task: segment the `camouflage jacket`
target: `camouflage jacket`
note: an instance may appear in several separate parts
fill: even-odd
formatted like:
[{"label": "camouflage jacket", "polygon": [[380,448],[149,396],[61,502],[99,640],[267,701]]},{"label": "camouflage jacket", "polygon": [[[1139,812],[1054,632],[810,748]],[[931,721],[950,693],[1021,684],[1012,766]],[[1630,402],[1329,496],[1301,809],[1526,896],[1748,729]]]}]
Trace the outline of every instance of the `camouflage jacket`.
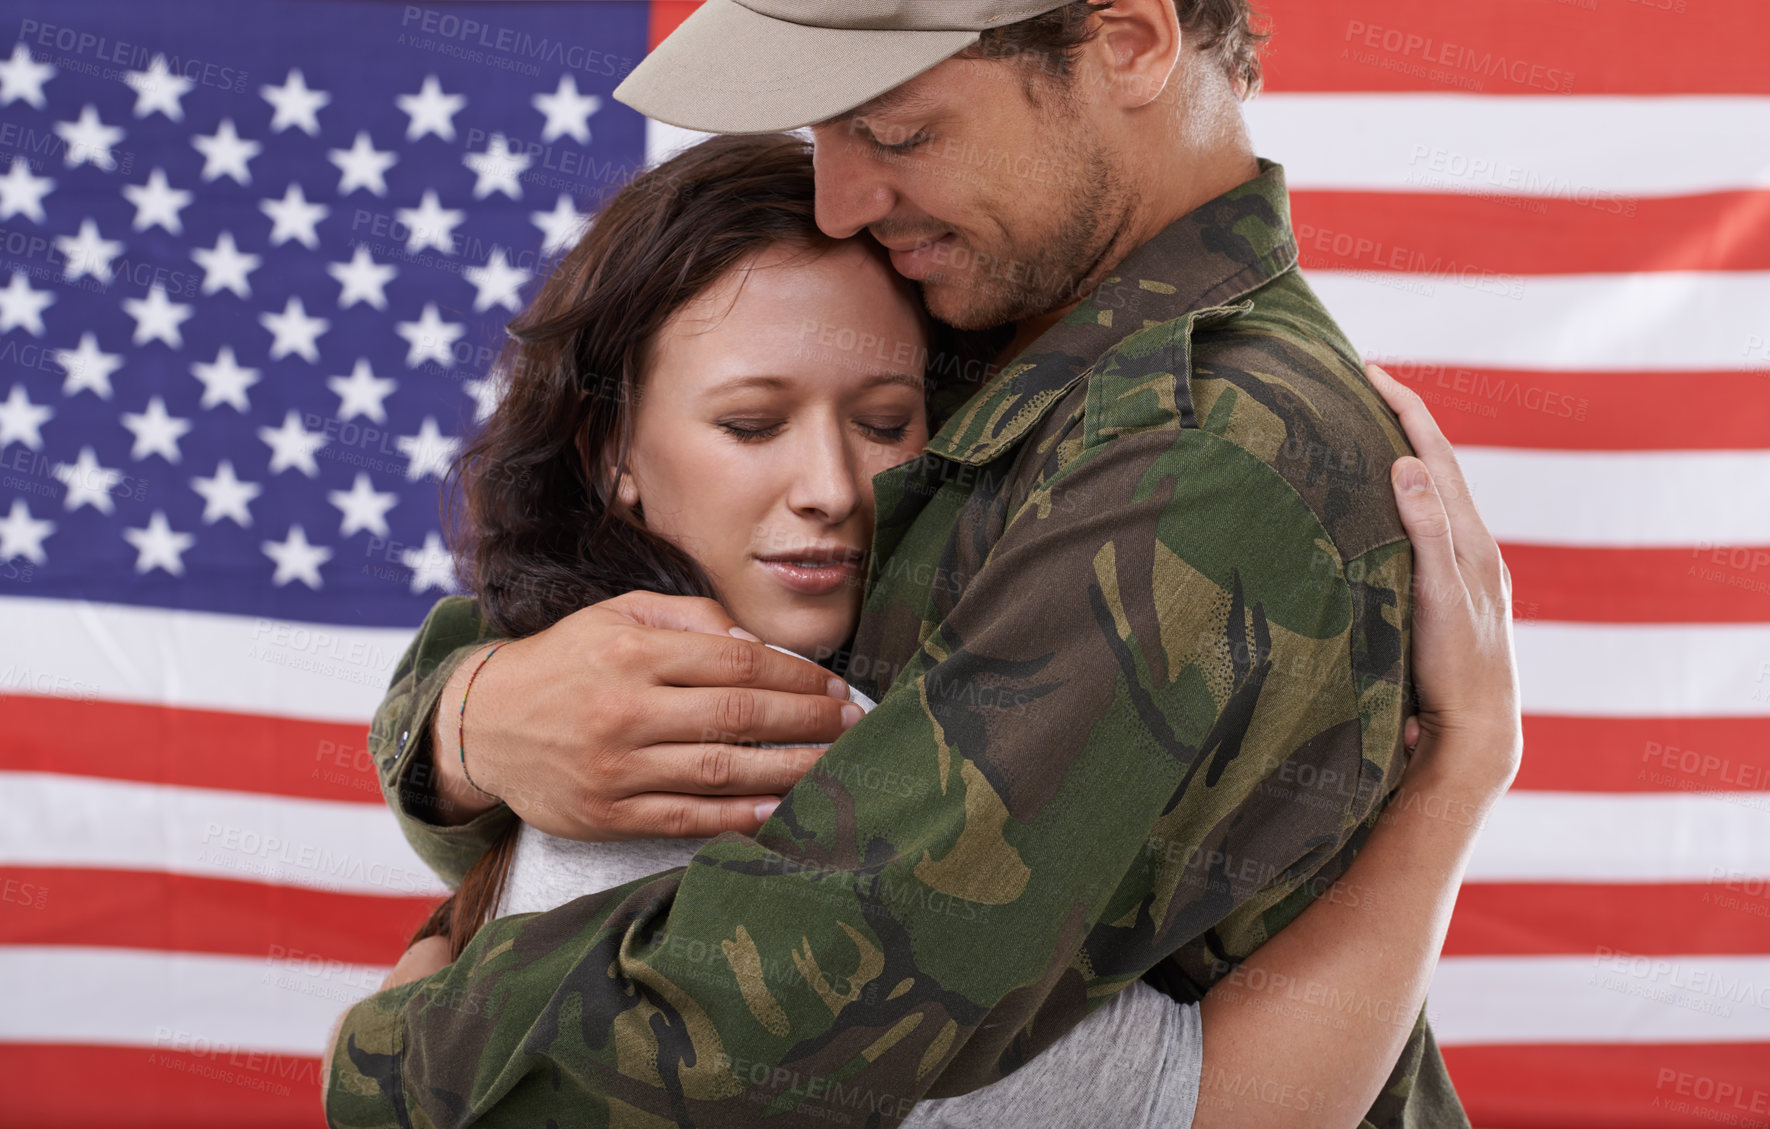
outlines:
[{"label": "camouflage jacket", "polygon": [[[725,834],[699,851],[689,866],[484,927],[453,966],[356,1004],[335,1048],[327,1115],[334,1126],[895,1126],[918,1098],[968,1092],[1020,1067],[1114,993],[1145,974],[1180,998],[1196,999],[1342,874],[1404,769],[1400,735],[1408,693],[1411,552],[1388,485],[1388,466],[1409,447],[1352,350],[1298,272],[1281,169],[1263,161],[1261,174],[1170,225],[946,421],[921,457],[876,476],[876,540],[849,678],[880,704],[832,746],[754,839]],[[459,648],[486,634],[468,600],[443,601],[404,660],[375,723],[371,747],[397,811],[411,738],[421,742]],[[1370,1126],[1468,1126],[1422,1013],[1368,1119]],[[400,813],[408,838],[452,882],[496,832],[502,811],[447,831]]]}]

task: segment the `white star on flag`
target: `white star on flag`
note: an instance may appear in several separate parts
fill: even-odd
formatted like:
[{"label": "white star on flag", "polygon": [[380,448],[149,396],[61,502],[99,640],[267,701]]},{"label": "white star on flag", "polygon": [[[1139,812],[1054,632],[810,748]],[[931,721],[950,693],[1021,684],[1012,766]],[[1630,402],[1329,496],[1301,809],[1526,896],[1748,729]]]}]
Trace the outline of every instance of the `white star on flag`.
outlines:
[{"label": "white star on flag", "polygon": [[341,170],[338,194],[342,197],[361,187],[377,196],[386,196],[385,172],[399,160],[396,152],[375,150],[367,131],[358,131],[352,149],[330,149],[328,156],[330,161]]},{"label": "white star on flag", "polygon": [[0,521],[0,561],[7,561],[21,556],[38,565],[46,564],[47,558],[41,542],[56,529],[55,523],[33,517],[24,498],[15,497],[7,517]]},{"label": "white star on flag", "polygon": [[0,403],[0,451],[13,442],[17,442],[32,450],[41,450],[44,444],[39,428],[55,414],[50,407],[33,404],[22,384],[14,384],[6,401]]},{"label": "white star on flag", "polygon": [[326,270],[341,286],[338,302],[339,308],[347,308],[360,301],[378,309],[385,309],[387,304],[384,288],[399,273],[395,267],[376,263],[367,246],[358,243],[349,262],[327,264]]},{"label": "white star on flag", "polygon": [[39,291],[31,288],[23,270],[14,270],[7,287],[0,291],[0,333],[23,327],[34,336],[41,336],[46,331],[42,316],[43,310],[56,301],[56,295],[48,290]]},{"label": "white star on flag", "polygon": [[433,360],[446,369],[453,367],[455,360],[452,350],[454,344],[467,330],[462,324],[446,322],[441,319],[435,303],[427,302],[418,321],[397,323],[396,332],[407,341],[409,347],[406,362],[409,367],[416,368],[426,360]]},{"label": "white star on flag", "polygon": [[54,470],[54,476],[66,486],[64,508],[70,512],[88,504],[108,515],[115,511],[111,492],[124,477],[122,471],[100,466],[93,446],[85,445],[74,463],[60,463]]},{"label": "white star on flag", "polygon": [[225,403],[243,414],[251,412],[247,390],[260,380],[259,370],[240,366],[237,362],[231,346],[224,345],[219,348],[215,362],[193,362],[190,372],[205,386],[199,408],[206,409]]},{"label": "white star on flag", "polygon": [[492,133],[488,141],[488,148],[482,153],[469,153],[463,157],[463,163],[477,174],[473,193],[474,199],[482,199],[494,192],[502,192],[515,201],[523,196],[518,177],[533,163],[533,158],[520,150],[511,150],[503,133]]},{"label": "white star on flag", "polygon": [[339,537],[347,537],[358,531],[367,531],[379,537],[386,538],[391,534],[386,518],[387,512],[397,504],[398,496],[393,492],[375,492],[369,474],[358,471],[350,491],[335,490],[328,493],[327,498],[342,514]]},{"label": "white star on flag", "polygon": [[331,101],[330,93],[308,88],[300,68],[292,68],[288,73],[282,86],[264,85],[260,87],[260,95],[273,106],[274,112],[270,127],[274,134],[293,127],[300,129],[312,137],[320,134],[317,112]]},{"label": "white star on flag", "polygon": [[202,294],[209,295],[226,289],[243,299],[249,299],[252,291],[247,276],[262,264],[261,256],[240,251],[231,232],[225,229],[218,234],[214,248],[195,248],[190,255],[205,271]]},{"label": "white star on flag", "polygon": [[139,346],[158,339],[174,349],[182,348],[181,324],[194,314],[192,305],[170,302],[163,286],[157,283],[149,289],[146,299],[123,299],[122,306],[138,323],[131,343]]},{"label": "white star on flag", "polygon": [[212,478],[194,477],[191,481],[192,488],[204,499],[205,506],[202,519],[205,524],[212,524],[225,517],[244,529],[252,524],[249,505],[263,490],[259,484],[239,480],[230,460],[221,459]]},{"label": "white star on flag", "polygon": [[193,136],[192,143],[206,158],[201,176],[205,183],[215,180],[224,175],[229,176],[242,186],[249,186],[252,180],[247,163],[262,151],[263,145],[255,140],[243,139],[237,134],[232,118],[223,118],[218,125],[215,134]]},{"label": "white star on flag", "polygon": [[332,550],[309,543],[300,524],[292,524],[283,542],[266,541],[261,544],[262,551],[274,561],[276,566],[272,579],[274,586],[281,587],[295,580],[299,580],[313,590],[320,590],[323,583],[319,574],[319,567],[333,556]]},{"label": "white star on flag", "polygon": [[260,200],[260,209],[273,220],[273,229],[269,238],[272,246],[278,246],[292,239],[298,241],[311,250],[319,248],[316,225],[328,215],[330,210],[326,205],[308,202],[299,183],[290,181],[282,198]]},{"label": "white star on flag", "polygon": [[271,360],[279,359],[292,353],[297,353],[310,363],[319,363],[317,340],[329,327],[329,320],[307,315],[299,296],[290,295],[281,313],[263,313],[259,315],[259,322],[274,335],[269,354]]},{"label": "white star on flag", "polygon": [[122,190],[123,195],[137,208],[132,227],[138,233],[158,224],[174,235],[182,234],[183,227],[179,212],[190,204],[194,194],[188,191],[171,188],[162,168],[154,168],[144,186],[127,185]]},{"label": "white star on flag", "polygon": [[314,454],[326,445],[327,439],[323,432],[308,432],[302,425],[298,412],[292,408],[287,411],[283,424],[279,428],[259,427],[257,434],[271,449],[269,472],[274,475],[288,469],[295,469],[311,479],[320,473]]},{"label": "white star on flag", "polygon": [[444,479],[461,444],[458,438],[443,436],[440,432],[434,417],[426,416],[417,435],[398,437],[397,448],[408,457],[407,479],[414,482],[426,477]]},{"label": "white star on flag", "polygon": [[55,359],[66,373],[62,392],[66,396],[72,396],[83,390],[90,390],[103,399],[110,399],[114,392],[109,378],[123,363],[122,355],[105,353],[99,348],[95,334],[89,331],[83,333],[77,349],[59,349],[54,352]]},{"label": "white star on flag", "polygon": [[419,92],[414,95],[401,95],[396,98],[396,104],[410,119],[406,135],[406,141],[414,141],[432,132],[443,140],[452,142],[455,138],[453,116],[468,103],[465,96],[446,94],[442,91],[437,77],[433,74],[426,77]]},{"label": "white star on flag", "polygon": [[476,406],[474,422],[481,423],[490,418],[499,403],[508,384],[499,375],[493,374],[483,378],[464,381],[464,390],[474,401]]},{"label": "white star on flag", "polygon": [[99,117],[95,107],[88,102],[75,122],[56,122],[53,129],[64,140],[64,165],[73,169],[89,162],[106,171],[112,171],[117,167],[111,149],[124,137],[124,130],[118,127],[106,126]]},{"label": "white star on flag", "polygon": [[588,218],[576,210],[568,194],[561,192],[552,211],[538,211],[530,214],[531,221],[543,232],[542,254],[546,256],[552,256],[574,245],[585,229]]},{"label": "white star on flag", "polygon": [[546,117],[540,140],[549,142],[568,135],[580,144],[590,145],[592,136],[587,119],[601,108],[601,99],[595,95],[580,95],[573,76],[562,75],[554,94],[536,94],[530,103]]},{"label": "white star on flag", "polygon": [[102,238],[94,221],[90,217],[82,219],[78,233],[74,236],[58,235],[54,241],[64,260],[63,280],[71,282],[88,275],[107,285],[113,280],[111,263],[123,250],[124,242]]},{"label": "white star on flag", "polygon": [[408,229],[406,251],[413,256],[427,247],[433,247],[447,254],[453,254],[453,228],[463,222],[464,214],[461,210],[442,208],[435,190],[428,190],[422,195],[419,208],[396,208],[397,221]]},{"label": "white star on flag", "polygon": [[174,465],[182,460],[178,440],[192,428],[190,420],[169,416],[162,396],[151,397],[144,413],[122,413],[121,422],[135,436],[130,458],[140,460],[152,455],[158,455]]},{"label": "white star on flag", "polygon": [[180,99],[195,86],[194,80],[170,71],[164,54],[157,54],[152,59],[147,70],[131,72],[122,80],[136,91],[137,96],[133,111],[135,118],[144,118],[155,112],[161,112],[172,121],[182,122],[184,115]]},{"label": "white star on flag", "polygon": [[359,357],[349,376],[332,376],[327,380],[328,387],[340,397],[339,418],[343,422],[360,415],[365,416],[377,423],[386,423],[385,400],[397,387],[396,381],[390,378],[379,378],[374,376],[368,359]]},{"label": "white star on flag", "polygon": [[174,576],[180,576],[185,571],[181,555],[195,543],[194,535],[172,531],[163,511],[155,510],[151,516],[147,528],[126,528],[123,532],[124,539],[137,550],[138,555],[134,567],[137,574],[145,574],[155,568],[160,568]]},{"label": "white star on flag", "polygon": [[0,65],[0,106],[21,99],[38,110],[46,108],[46,99],[42,89],[44,83],[57,74],[54,65],[35,62],[31,53],[23,42],[15,42],[10,58]]},{"label": "white star on flag", "polygon": [[416,595],[432,587],[448,592],[456,590],[453,561],[436,531],[428,531],[422,547],[406,547],[401,554],[401,563],[414,571],[410,590]]},{"label": "white star on flag", "polygon": [[463,272],[464,278],[477,289],[473,310],[478,314],[496,305],[501,305],[513,312],[520,310],[519,288],[532,277],[532,272],[511,266],[503,248],[494,246],[485,266],[469,268]]},{"label": "white star on flag", "polygon": [[53,189],[55,182],[52,178],[33,176],[28,158],[21,155],[14,157],[7,175],[0,178],[0,220],[22,214],[36,223],[43,223],[46,217],[42,203],[43,197]]}]

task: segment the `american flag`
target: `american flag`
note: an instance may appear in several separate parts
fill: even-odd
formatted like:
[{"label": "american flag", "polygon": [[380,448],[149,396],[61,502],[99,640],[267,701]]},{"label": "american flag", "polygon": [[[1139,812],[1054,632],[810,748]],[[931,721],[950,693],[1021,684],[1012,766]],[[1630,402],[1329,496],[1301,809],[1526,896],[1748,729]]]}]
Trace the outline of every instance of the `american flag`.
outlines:
[{"label": "american flag", "polygon": [[[317,1125],[317,1059],[332,1016],[375,985],[442,888],[408,850],[380,802],[363,729],[416,622],[449,584],[437,484],[460,436],[497,396],[487,371],[504,323],[601,195],[645,161],[689,140],[614,103],[611,88],[693,3],[467,4],[262,0],[222,19],[210,4],[14,0],[0,52],[0,894],[0,1124],[59,1126]],[[1758,0],[1271,0],[1267,91],[1247,108],[1259,152],[1286,165],[1305,269],[1355,343],[1419,389],[1454,442],[1514,573],[1528,749],[1523,773],[1482,838],[1428,1005],[1454,1079],[1478,1127],[1770,1125],[1770,70],[1762,61],[1770,14]]]}]

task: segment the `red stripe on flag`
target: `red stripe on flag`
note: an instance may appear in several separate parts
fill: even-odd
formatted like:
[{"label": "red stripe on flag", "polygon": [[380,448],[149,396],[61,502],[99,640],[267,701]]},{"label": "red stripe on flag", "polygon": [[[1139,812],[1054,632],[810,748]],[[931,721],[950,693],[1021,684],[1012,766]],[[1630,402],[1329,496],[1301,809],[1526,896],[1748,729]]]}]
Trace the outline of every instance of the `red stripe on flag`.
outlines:
[{"label": "red stripe on flag", "polygon": [[648,42],[648,51],[653,49],[682,23],[700,4],[700,0],[652,0],[650,7],[650,20]]},{"label": "red stripe on flag", "polygon": [[1407,91],[1491,94],[1770,94],[1770,74],[1757,47],[1770,32],[1770,13],[1760,0],[1490,0],[1422,6],[1415,0],[1361,0],[1355,7],[1312,0],[1262,0],[1255,7],[1268,16],[1275,35],[1266,54],[1267,87],[1275,91]]},{"label": "red stripe on flag", "polygon": [[1710,718],[1611,718],[1528,715],[1524,717],[1525,755],[1513,789],[1610,793],[1625,792],[1770,791],[1770,717]]},{"label": "red stripe on flag", "polygon": [[1419,392],[1452,444],[1539,448],[1558,450],[1761,450],[1766,444],[1766,420],[1770,418],[1770,370],[1707,372],[1543,372],[1395,362],[1384,368]]},{"label": "red stripe on flag", "polygon": [[7,740],[0,744],[0,770],[58,773],[306,798],[381,804],[384,800],[367,746],[367,727],[128,703],[21,695],[0,697],[0,711],[7,719]]},{"label": "red stripe on flag", "polygon": [[1446,1064],[1472,1122],[1486,1129],[1712,1129],[1716,1126],[1761,1127],[1770,1123],[1770,1043],[1732,1043],[1724,1044],[1660,1044],[1453,1046],[1442,1049]]},{"label": "red stripe on flag", "polygon": [[1458,193],[1395,193],[1297,190],[1291,194],[1294,227],[1304,268],[1407,272],[1431,275],[1474,270],[1485,275],[1770,269],[1770,191],[1734,191],[1682,197],[1624,198],[1600,194],[1589,200],[1520,196],[1493,197]]},{"label": "red stripe on flag", "polygon": [[1468,882],[1461,888],[1443,950],[1445,956],[1594,955],[1603,950],[1654,955],[1759,955],[1770,951],[1770,882],[1737,878],[1713,883],[1623,884],[1517,883]]},{"label": "red stripe on flag", "polygon": [[152,871],[0,866],[0,944],[93,946],[237,955],[296,960],[312,957],[361,965],[391,966],[403,952],[410,937],[440,899],[360,895]]},{"label": "red stripe on flag", "polygon": [[319,1101],[319,1059],[264,1053],[203,1043],[193,1046],[183,1034],[167,1034],[164,1047],[0,1044],[0,1083],[7,1124],[42,1129],[196,1129],[311,1129],[324,1123]]},{"label": "red stripe on flag", "polygon": [[1617,623],[1770,623],[1770,546],[1732,548],[1600,549],[1505,544],[1501,547],[1514,581],[1514,613],[1520,619]]}]

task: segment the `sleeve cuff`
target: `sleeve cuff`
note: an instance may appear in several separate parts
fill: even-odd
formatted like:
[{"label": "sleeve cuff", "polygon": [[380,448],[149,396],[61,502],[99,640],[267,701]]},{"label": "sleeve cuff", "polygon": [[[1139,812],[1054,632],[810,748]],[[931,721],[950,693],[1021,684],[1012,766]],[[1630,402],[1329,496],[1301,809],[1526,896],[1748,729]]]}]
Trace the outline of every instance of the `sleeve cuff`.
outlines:
[{"label": "sleeve cuff", "polygon": [[332,1047],[324,1106],[326,1123],[336,1129],[371,1129],[408,1124],[403,1073],[405,1050],[404,1018],[407,1002],[425,981],[424,977],[362,999],[346,1013]]}]

